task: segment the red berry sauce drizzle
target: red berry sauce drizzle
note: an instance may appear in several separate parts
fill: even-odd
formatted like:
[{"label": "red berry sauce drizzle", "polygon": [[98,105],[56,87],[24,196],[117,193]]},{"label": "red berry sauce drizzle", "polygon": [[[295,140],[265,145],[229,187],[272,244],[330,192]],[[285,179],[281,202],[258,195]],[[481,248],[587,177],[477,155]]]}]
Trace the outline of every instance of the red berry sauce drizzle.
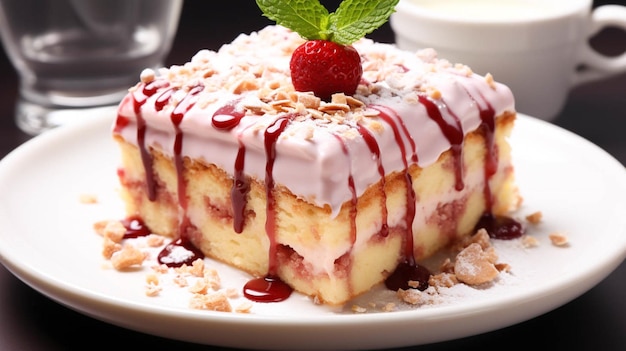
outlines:
[{"label": "red berry sauce drizzle", "polygon": [[[443,101],[441,101],[439,106],[433,101],[422,95],[419,95],[418,98],[420,103],[426,108],[428,116],[437,123],[446,139],[449,141],[454,162],[456,184],[455,182],[455,189],[459,191],[464,188],[463,175],[463,163],[462,150],[464,137],[464,133],[460,121],[447,107]],[[442,112],[442,110],[447,110],[452,121],[447,121]]]},{"label": "red berry sauce drizzle", "polygon": [[[266,172],[265,184],[267,200],[265,231],[270,242],[268,273],[263,277],[252,279],[244,285],[244,294],[248,299],[259,302],[277,302],[287,299],[293,290],[278,277],[278,245],[276,241],[276,201],[274,195],[273,169],[276,156],[276,142],[292,119],[293,115],[285,115],[280,117],[265,130]],[[369,106],[379,111],[379,117],[391,126],[405,165],[404,177],[406,185],[406,236],[404,240],[403,258],[395,271],[386,279],[385,284],[390,290],[407,289],[409,281],[419,282],[418,289],[423,290],[428,287],[429,271],[417,263],[414,256],[412,223],[415,215],[416,198],[409,169],[405,139],[409,142],[411,149],[410,161],[414,164],[418,162],[418,155],[414,140],[400,117],[389,107],[373,105]],[[502,216],[494,216],[491,211],[493,202],[489,181],[497,169],[497,157],[494,143],[495,113],[491,105],[483,108],[476,102],[480,112],[482,132],[487,145],[484,170],[485,180],[484,195],[487,209],[475,228],[486,228],[491,237],[499,239],[512,239],[523,235],[524,229],[516,220]],[[464,188],[463,177],[462,150],[464,135],[459,119],[449,110],[443,101],[436,103],[421,94],[418,101],[425,107],[429,117],[436,122],[451,145],[456,179],[455,188],[459,191]],[[146,124],[141,115],[141,106],[160,89],[167,88],[168,84],[155,81],[144,85],[133,93],[133,105],[137,118],[137,140],[146,172],[147,195],[152,202],[156,197],[156,185],[152,169],[152,159],[145,145]],[[233,227],[235,232],[242,233],[245,223],[245,211],[250,184],[243,171],[246,150],[241,140],[234,166],[234,178],[231,194],[233,210]],[[179,202],[182,209],[186,211],[185,182],[182,172],[182,152],[183,133],[179,126],[186,113],[195,104],[195,97],[203,88],[197,85],[189,91],[187,96],[177,105],[171,117],[176,133],[174,152],[179,184]],[[169,266],[178,266],[189,263],[204,256],[190,241],[186,235],[189,223],[186,214],[179,229],[179,238],[165,248],[159,256],[159,261]],[[217,130],[228,131],[239,125],[245,113],[236,109],[237,99],[217,110],[212,117],[212,124]],[[381,154],[377,141],[365,127],[357,125],[357,129],[377,162],[377,167],[382,179],[381,186],[384,200],[385,171],[382,165]],[[134,237],[150,233],[141,220],[133,217],[125,221],[128,237]],[[353,178],[350,171],[348,186],[352,193],[351,222],[351,239],[356,241],[356,209],[357,197]],[[161,110],[168,102],[174,90],[170,88],[164,91],[155,102],[156,109]],[[383,218],[380,234],[386,237],[388,233],[386,201],[382,201],[381,209]],[[119,115],[115,128],[120,131],[128,122],[127,118]],[[349,156],[348,148],[341,138],[337,136],[345,155]],[[187,251],[185,255],[180,254],[181,249]],[[441,113],[445,108],[448,114]]]},{"label": "red berry sauce drizzle", "polygon": [[268,272],[266,276],[254,279],[245,284],[243,290],[244,296],[251,300],[259,302],[278,302],[286,299],[292,294],[292,288],[282,281],[278,276],[277,271],[278,267],[277,254],[278,245],[276,241],[276,201],[274,191],[275,182],[273,176],[273,169],[276,156],[276,142],[289,123],[292,117],[290,114],[279,118],[265,130],[264,138],[266,157],[265,187],[266,191],[266,217],[265,230],[269,240],[269,257]]},{"label": "red berry sauce drizzle", "polygon": [[[169,244],[159,253],[158,258],[159,262],[170,267],[179,267],[185,264],[189,265],[198,258],[202,258],[204,257],[203,253],[192,244],[189,240],[182,236]],[[131,216],[122,220],[122,223],[126,229],[123,239],[137,238],[149,235],[153,232],[144,222],[140,217],[135,216]]]},{"label": "red berry sauce drizzle", "polygon": [[[495,112],[492,106],[488,104],[483,109],[472,96],[479,109],[481,120],[481,127],[484,135],[487,148],[487,152],[485,156],[485,165],[484,170],[485,178],[484,195],[487,209],[491,209],[493,205],[493,198],[490,186],[488,181],[496,172],[498,167],[497,150],[495,150],[494,136],[495,130]],[[505,216],[496,216],[490,211],[483,214],[475,228],[476,230],[483,228],[487,231],[490,237],[495,239],[508,240],[517,238],[523,235],[525,230],[521,224],[512,218]]]},{"label": "red berry sauce drizzle", "polygon": [[[490,179],[496,172],[498,164],[494,141],[495,123],[495,110],[487,104],[487,108],[481,108],[477,102],[481,119],[481,129],[485,139],[487,151],[485,156],[484,169],[485,182],[484,191],[486,209],[475,229],[485,228],[493,239],[512,239],[521,236],[524,230],[520,223],[511,218],[503,216],[493,216],[492,211],[493,199],[489,183]],[[426,268],[416,263],[413,250],[413,241],[412,222],[415,212],[416,199],[414,194],[408,165],[405,161],[405,175],[407,191],[406,230],[404,257],[396,269],[385,281],[386,287],[391,290],[408,289],[409,280],[418,283],[417,289],[423,290],[428,287],[428,281],[431,274]],[[464,135],[460,121],[447,107],[443,101],[436,103],[425,96],[419,95],[419,101],[426,109],[428,116],[437,123],[443,134],[450,142],[456,177],[455,190],[460,191],[464,189],[463,174],[463,158],[462,154]],[[412,162],[417,163],[418,157],[415,151],[415,145],[401,119],[397,117],[391,118],[389,108],[377,106],[369,106],[380,111],[379,116],[392,127],[397,144],[404,160],[407,160],[405,145],[398,128],[401,128],[407,138],[412,144],[413,149]],[[361,133],[368,144],[373,141]],[[370,151],[376,149],[370,145]],[[442,111],[447,110],[445,117]]]},{"label": "red berry sauce drizzle", "polygon": [[[245,222],[245,211],[247,195],[250,189],[250,185],[244,173],[245,155],[245,146],[240,140],[234,167],[234,176],[233,185],[231,191],[231,199],[233,210],[233,228],[236,233],[242,233]],[[214,128],[218,130],[225,131],[231,130],[238,125],[241,120],[245,115],[245,111],[240,111],[236,109],[236,104],[241,99],[236,99],[230,103],[221,107],[215,111],[212,117],[211,122]]]},{"label": "red berry sauce drizzle", "polygon": [[130,216],[121,221],[126,229],[125,233],[123,237],[125,239],[136,238],[146,236],[151,234],[151,230],[147,227],[141,218],[137,216]]},{"label": "red berry sauce drizzle", "polygon": [[[391,290],[405,289],[409,289],[409,281],[415,281],[419,282],[419,286],[422,290],[426,289],[428,280],[430,273],[425,267],[418,265],[415,259],[413,249],[414,244],[413,239],[413,222],[415,215],[417,199],[413,187],[412,177],[409,172],[409,165],[407,159],[407,154],[404,140],[402,134],[410,142],[411,148],[411,163],[417,163],[419,159],[414,141],[405,124],[394,111],[383,106],[372,105],[371,107],[379,111],[379,117],[389,124],[393,131],[395,140],[399,148],[404,165],[404,174],[406,193],[406,203],[405,224],[406,232],[404,240],[404,247],[403,258],[397,268],[385,281],[386,287]],[[384,179],[385,175],[379,160],[379,169],[381,172],[381,179]],[[365,138],[366,142],[376,142],[373,138],[371,139]],[[378,149],[378,147],[370,146],[370,149]],[[380,153],[376,156],[380,159]]]},{"label": "red berry sauce drizzle", "polygon": [[[176,132],[173,149],[174,153],[174,159],[177,175],[177,189],[179,205],[183,212],[183,216],[178,229],[179,237],[174,241],[170,243],[159,253],[158,258],[159,263],[177,267],[185,264],[190,265],[194,260],[204,257],[203,253],[191,242],[187,234],[190,229],[190,222],[187,215],[188,201],[186,188],[187,184],[183,174],[184,166],[182,152],[184,134],[180,127],[180,125],[186,113],[194,106],[197,101],[197,95],[204,90],[204,86],[200,85],[196,85],[189,90],[185,96],[176,106],[171,114],[171,120]],[[156,100],[155,107],[157,111],[162,110],[166,103],[174,93],[173,89],[167,89]]]},{"label": "red berry sauce drizzle", "polygon": [[151,155],[146,146],[145,138],[147,130],[147,126],[142,114],[142,107],[150,97],[157,93],[159,89],[168,87],[169,83],[165,81],[159,81],[155,80],[147,84],[140,85],[132,94],[133,109],[135,113],[137,121],[137,142],[140,152],[146,176],[147,196],[150,201],[154,201],[156,198],[156,184],[152,170],[153,160]]},{"label": "red berry sauce drizzle", "polygon": [[[159,263],[172,267],[179,267],[185,264],[189,265],[198,258],[204,258],[203,254],[190,240],[187,234],[190,229],[187,214],[186,182],[182,172],[183,166],[182,147],[184,134],[179,127],[186,113],[193,107],[197,100],[197,96],[203,89],[203,85],[198,85],[191,88],[186,95],[175,107],[170,117],[176,132],[174,147],[174,156],[178,181],[178,203],[185,213],[178,229],[178,238],[169,244],[159,253],[158,258]],[[170,101],[171,96],[175,93],[178,88],[169,88],[168,82],[156,80],[149,83],[140,85],[132,94],[133,109],[137,117],[137,141],[146,175],[147,197],[151,202],[157,199],[157,190],[153,170],[153,159],[146,146],[145,138],[147,130],[146,124],[142,114],[142,108],[148,99],[161,89],[161,94],[155,99],[155,109],[160,112]],[[139,218],[132,217],[124,221],[127,231],[125,237],[131,235],[137,236],[139,232],[144,236],[151,232]],[[119,115],[116,124],[116,131],[128,122]],[[132,228],[134,227],[141,228],[141,231]]]},{"label": "red berry sauce drizzle", "polygon": [[378,172],[381,178],[380,182],[381,200],[382,223],[381,225],[380,234],[384,237],[388,236],[388,211],[386,205],[387,200],[386,196],[385,187],[386,183],[385,178],[385,172],[382,163],[381,155],[379,146],[376,140],[368,130],[363,126],[357,123],[357,129],[360,134],[363,138],[365,142],[377,163]]}]

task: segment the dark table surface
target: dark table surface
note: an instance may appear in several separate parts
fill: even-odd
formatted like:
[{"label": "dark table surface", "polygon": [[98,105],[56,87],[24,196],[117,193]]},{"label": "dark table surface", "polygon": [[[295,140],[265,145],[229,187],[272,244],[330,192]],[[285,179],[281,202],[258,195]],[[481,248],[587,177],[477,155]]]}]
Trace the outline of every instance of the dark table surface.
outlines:
[{"label": "dark table surface", "polygon": [[[463,350],[481,347],[504,349],[516,346],[522,349],[534,349],[539,346],[546,350],[626,350],[626,263],[622,263],[616,270],[594,288],[572,301],[550,312],[530,320],[496,331],[452,341],[414,347],[420,350]],[[219,348],[187,343],[144,334],[118,327],[90,318],[56,303],[27,286],[0,265],[0,350],[61,350],[84,349],[99,345],[102,349],[117,348],[124,344],[130,348],[140,347],[144,350],[174,349],[181,350],[206,350]],[[553,123],[580,135],[598,145],[619,160],[622,164],[626,164],[626,73],[610,79],[575,88],[571,93],[566,107]],[[256,30],[268,23],[251,1],[234,1],[228,4],[209,1],[187,0],[183,12],[181,23],[172,52],[166,64],[182,64],[201,48],[217,49],[219,45],[233,39],[238,33]],[[4,53],[0,50],[0,158],[30,138],[16,127],[13,120],[14,102],[17,92],[17,78]],[[592,39],[592,44],[610,55],[621,54],[626,48],[626,35],[623,31],[610,29]],[[390,29],[387,25],[370,36],[381,41],[390,42],[394,39]],[[580,215],[584,215],[585,209],[581,208]]]}]

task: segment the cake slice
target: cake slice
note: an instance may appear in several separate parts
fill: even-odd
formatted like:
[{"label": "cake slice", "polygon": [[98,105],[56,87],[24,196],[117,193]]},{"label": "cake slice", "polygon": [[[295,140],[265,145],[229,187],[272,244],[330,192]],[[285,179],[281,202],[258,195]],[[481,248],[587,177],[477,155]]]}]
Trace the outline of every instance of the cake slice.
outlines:
[{"label": "cake slice", "polygon": [[[281,26],[269,26],[257,32],[243,34],[217,51],[201,50],[186,64],[142,73],[140,81],[121,102],[113,130],[122,158],[118,173],[128,216],[140,217],[152,232],[171,237],[180,247],[197,248],[202,254],[241,269],[266,283],[261,289],[257,278],[247,285],[246,296],[261,301],[275,301],[288,297],[290,288],[315,298],[320,303],[341,304],[385,281],[400,267],[419,266],[418,262],[458,239],[473,234],[480,219],[505,216],[519,203],[508,139],[516,117],[512,93],[506,86],[472,72],[469,67],[437,58],[435,51],[404,52],[391,45],[361,39],[352,45],[361,55],[363,74],[354,94],[336,93],[327,102],[308,92],[296,92],[290,79],[289,65],[291,53],[305,41],[297,34]],[[182,264],[187,256],[183,252],[177,261],[172,246],[166,252],[171,264]]]}]

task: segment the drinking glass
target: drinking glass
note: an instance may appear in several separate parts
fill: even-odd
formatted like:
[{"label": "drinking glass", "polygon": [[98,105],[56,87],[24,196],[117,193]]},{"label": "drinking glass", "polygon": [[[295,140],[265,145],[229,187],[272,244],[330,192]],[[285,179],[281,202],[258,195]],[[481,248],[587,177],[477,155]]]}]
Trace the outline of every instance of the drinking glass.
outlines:
[{"label": "drinking glass", "polygon": [[0,0],[0,33],[3,46],[19,76],[19,96],[16,105],[16,124],[28,134],[35,135],[54,127],[89,117],[95,113],[97,109],[115,106],[138,80],[142,69],[160,67],[170,50],[178,25],[183,0]]}]

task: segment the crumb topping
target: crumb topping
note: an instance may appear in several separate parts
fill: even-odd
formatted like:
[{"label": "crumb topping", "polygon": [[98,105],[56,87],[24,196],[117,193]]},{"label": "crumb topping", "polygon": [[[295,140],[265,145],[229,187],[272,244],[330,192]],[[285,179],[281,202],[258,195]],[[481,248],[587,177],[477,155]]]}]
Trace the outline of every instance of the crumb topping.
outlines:
[{"label": "crumb topping", "polygon": [[79,197],[79,199],[80,203],[87,204],[94,204],[98,203],[98,199],[96,195],[90,194],[81,194]]},{"label": "crumb topping", "polygon": [[568,237],[564,234],[559,232],[553,232],[549,234],[549,238],[551,242],[554,246],[561,247],[565,247],[569,245],[569,241]]},{"label": "crumb topping", "polygon": [[538,212],[535,212],[526,216],[526,220],[530,223],[533,224],[539,224],[541,221],[543,217],[543,215],[541,211],[536,211]]},{"label": "crumb topping", "polygon": [[497,255],[493,249],[484,250],[478,243],[471,244],[457,255],[454,267],[454,273],[457,279],[460,281],[470,285],[478,285],[492,281],[499,273],[495,266]]}]

